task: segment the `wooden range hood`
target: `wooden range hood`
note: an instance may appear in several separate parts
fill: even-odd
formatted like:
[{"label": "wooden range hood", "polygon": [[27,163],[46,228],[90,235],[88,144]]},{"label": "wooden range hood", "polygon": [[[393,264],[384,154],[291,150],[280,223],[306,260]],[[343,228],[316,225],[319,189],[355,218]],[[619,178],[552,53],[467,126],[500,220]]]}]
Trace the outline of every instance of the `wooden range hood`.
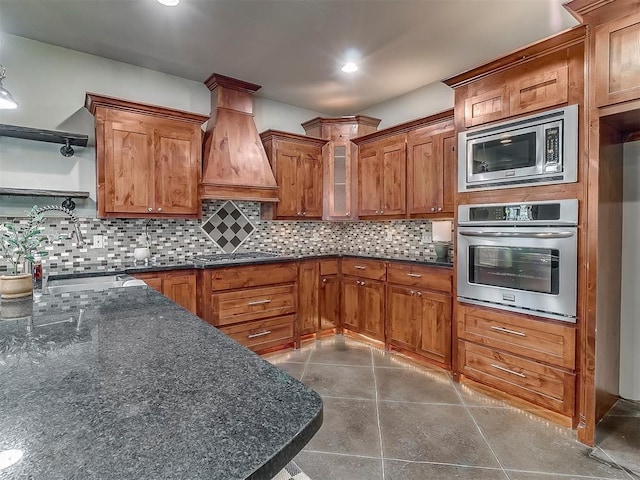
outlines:
[{"label": "wooden range hood", "polygon": [[204,82],[211,92],[211,115],[204,138],[203,157],[203,173],[199,196],[204,199],[219,199],[246,200],[264,202],[278,202],[278,188],[261,140],[253,119],[253,95],[261,86],[249,83],[214,73]]}]

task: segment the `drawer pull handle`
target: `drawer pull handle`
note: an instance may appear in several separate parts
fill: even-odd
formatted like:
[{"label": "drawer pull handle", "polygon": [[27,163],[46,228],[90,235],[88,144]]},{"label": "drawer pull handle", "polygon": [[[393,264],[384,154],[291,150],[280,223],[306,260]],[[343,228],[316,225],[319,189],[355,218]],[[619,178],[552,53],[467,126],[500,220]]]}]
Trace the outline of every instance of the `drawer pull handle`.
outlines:
[{"label": "drawer pull handle", "polygon": [[523,332],[521,332],[508,329],[503,327],[497,326],[491,326],[490,328],[493,330],[500,331],[498,332],[506,333],[523,337],[527,335]]},{"label": "drawer pull handle", "polygon": [[411,273],[407,273],[407,276],[414,278],[421,278],[422,276],[423,275]]},{"label": "drawer pull handle", "polygon": [[365,270],[366,268],[365,266],[357,265],[355,265],[354,268],[360,270]]},{"label": "drawer pull handle", "polygon": [[492,364],[490,365],[494,368],[505,372],[522,378],[526,378],[526,375],[521,373],[517,372],[511,370],[496,364]]},{"label": "drawer pull handle", "polygon": [[263,299],[265,300],[260,300],[248,302],[247,306],[248,305],[251,306],[255,305],[266,304],[271,302],[271,299]]},{"label": "drawer pull handle", "polygon": [[258,337],[264,336],[269,334],[272,332],[269,330],[268,330],[258,333],[246,335],[248,339],[252,339]]}]

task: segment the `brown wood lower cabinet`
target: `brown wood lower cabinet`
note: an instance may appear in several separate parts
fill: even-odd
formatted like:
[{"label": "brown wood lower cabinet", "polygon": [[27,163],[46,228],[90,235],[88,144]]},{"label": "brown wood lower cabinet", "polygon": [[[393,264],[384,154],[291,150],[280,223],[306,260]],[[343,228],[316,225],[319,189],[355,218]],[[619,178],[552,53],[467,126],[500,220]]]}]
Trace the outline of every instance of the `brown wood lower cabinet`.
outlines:
[{"label": "brown wood lower cabinet", "polygon": [[326,331],[341,328],[341,287],[339,275],[339,259],[320,260],[319,296],[319,331]]},{"label": "brown wood lower cabinet", "polygon": [[380,341],[385,341],[384,314],[385,303],[384,298],[384,282],[355,277],[345,276],[343,280],[342,296],[343,300],[343,323],[344,327],[354,332],[359,333]]},{"label": "brown wood lower cabinet", "polygon": [[387,275],[389,282],[387,288],[386,303],[387,341],[391,346],[417,354],[446,368],[451,368],[451,310],[452,306],[451,287],[451,271],[447,269],[434,268],[405,264],[392,264],[388,268]]},{"label": "brown wood lower cabinet", "polygon": [[200,316],[243,345],[258,352],[280,347],[296,345],[297,336],[296,327],[298,308],[298,263],[292,262],[229,267],[201,271],[199,287],[201,300]]},{"label": "brown wood lower cabinet", "polygon": [[575,372],[576,330],[575,325],[541,319],[525,315],[459,303],[456,308],[458,339],[458,371],[468,378],[568,417],[574,416],[576,377]]},{"label": "brown wood lower cabinet", "polygon": [[307,335],[317,333],[319,326],[319,298],[320,266],[318,261],[303,261],[299,263],[298,276],[299,308],[298,310],[299,330],[299,335]]},{"label": "brown wood lower cabinet", "polygon": [[228,335],[239,343],[255,351],[262,351],[282,345],[290,343],[294,336],[294,327],[295,317],[292,315],[262,320],[247,322],[231,326],[221,327],[220,331]]},{"label": "brown wood lower cabinet", "polygon": [[195,315],[197,312],[197,300],[196,277],[195,272],[182,270],[173,271],[155,272],[133,274],[134,277],[143,280],[147,285],[188,310]]}]

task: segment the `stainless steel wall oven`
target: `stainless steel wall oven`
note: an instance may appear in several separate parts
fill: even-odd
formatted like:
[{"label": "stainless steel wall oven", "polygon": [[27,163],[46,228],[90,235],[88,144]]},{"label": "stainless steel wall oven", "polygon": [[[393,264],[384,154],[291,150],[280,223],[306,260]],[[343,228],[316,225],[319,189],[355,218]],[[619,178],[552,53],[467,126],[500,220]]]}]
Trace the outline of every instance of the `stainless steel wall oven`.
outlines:
[{"label": "stainless steel wall oven", "polygon": [[577,199],[510,204],[460,205],[457,240],[457,293],[459,301],[525,313],[575,323],[577,302],[577,238],[578,204]]}]

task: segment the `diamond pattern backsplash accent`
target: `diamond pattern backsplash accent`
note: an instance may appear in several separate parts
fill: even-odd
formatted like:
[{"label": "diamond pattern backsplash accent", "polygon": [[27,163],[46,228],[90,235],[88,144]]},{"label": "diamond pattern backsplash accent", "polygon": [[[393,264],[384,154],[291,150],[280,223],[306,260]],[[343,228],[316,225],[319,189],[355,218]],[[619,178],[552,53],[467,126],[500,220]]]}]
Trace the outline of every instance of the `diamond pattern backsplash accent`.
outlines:
[{"label": "diamond pattern backsplash accent", "polygon": [[206,221],[201,226],[201,228],[213,242],[217,244],[224,253],[234,253],[242,244],[254,231],[255,227],[246,215],[231,201],[227,201]]}]

